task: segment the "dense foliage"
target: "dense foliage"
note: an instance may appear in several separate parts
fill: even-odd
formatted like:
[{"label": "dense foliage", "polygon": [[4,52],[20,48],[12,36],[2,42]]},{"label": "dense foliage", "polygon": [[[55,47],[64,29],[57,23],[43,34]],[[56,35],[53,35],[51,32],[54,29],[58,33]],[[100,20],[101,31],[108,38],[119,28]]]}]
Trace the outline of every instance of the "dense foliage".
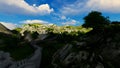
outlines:
[{"label": "dense foliage", "polygon": [[91,12],[86,16],[84,17],[85,23],[82,25],[85,27],[91,27],[95,29],[99,29],[105,26],[106,25],[110,24],[110,19],[109,21],[108,17],[106,17],[102,16],[102,13],[97,11],[93,11]]},{"label": "dense foliage", "polygon": [[1,50],[7,52],[8,52],[11,54],[11,58],[12,57],[16,60],[20,60],[25,58],[32,54],[33,52],[32,48],[29,46],[30,44],[24,41],[26,40],[22,39],[17,35],[15,34],[10,35],[12,34],[10,34],[0,33],[0,52]]},{"label": "dense foliage", "polygon": [[78,35],[80,33],[86,33],[90,31],[91,30],[93,29],[91,28],[84,28],[81,26],[57,26],[53,24],[49,24],[51,25],[47,24],[49,25],[43,24],[33,23],[35,24],[26,24],[22,27],[21,34],[22,34],[26,31],[32,32],[30,33],[37,32],[39,34],[47,34],[51,33],[58,34],[62,34],[66,33],[64,34],[74,35]]}]

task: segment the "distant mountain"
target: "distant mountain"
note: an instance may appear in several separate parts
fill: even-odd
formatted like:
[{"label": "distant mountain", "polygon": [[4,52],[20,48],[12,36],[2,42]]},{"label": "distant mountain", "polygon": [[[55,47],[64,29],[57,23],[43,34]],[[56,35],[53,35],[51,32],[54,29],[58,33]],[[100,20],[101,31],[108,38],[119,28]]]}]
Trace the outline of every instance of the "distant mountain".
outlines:
[{"label": "distant mountain", "polygon": [[0,22],[0,31],[1,33],[12,34],[12,32],[2,24]]}]

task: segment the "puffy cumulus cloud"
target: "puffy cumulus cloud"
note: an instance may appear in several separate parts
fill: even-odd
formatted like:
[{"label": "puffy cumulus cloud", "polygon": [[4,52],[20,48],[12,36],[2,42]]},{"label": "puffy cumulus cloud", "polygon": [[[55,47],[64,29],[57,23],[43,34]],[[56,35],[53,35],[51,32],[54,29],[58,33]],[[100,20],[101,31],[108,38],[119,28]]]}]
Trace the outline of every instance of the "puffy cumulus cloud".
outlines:
[{"label": "puffy cumulus cloud", "polygon": [[27,20],[20,22],[26,24],[37,23],[48,24],[49,22],[41,20]]},{"label": "puffy cumulus cloud", "polygon": [[77,21],[73,19],[70,20],[62,23],[64,25],[76,25],[77,23]]},{"label": "puffy cumulus cloud", "polygon": [[17,24],[9,23],[4,22],[0,22],[2,24],[6,27],[11,30],[17,27]]},{"label": "puffy cumulus cloud", "polygon": [[120,8],[119,10],[120,4],[120,0],[89,0],[81,2],[82,1],[78,0],[72,4],[69,4],[61,8],[60,11],[62,14],[69,15],[75,15],[80,13],[87,12],[93,10],[97,10],[107,12],[108,12],[112,13],[110,12],[115,13],[120,13]]},{"label": "puffy cumulus cloud", "polygon": [[28,3],[23,0],[0,0],[0,12],[8,13],[19,14],[34,14],[32,15],[37,14],[43,15],[48,14],[49,14],[54,11],[53,8],[49,8],[51,7],[47,4],[43,4],[39,6],[36,6],[35,4],[32,6],[28,4]]}]

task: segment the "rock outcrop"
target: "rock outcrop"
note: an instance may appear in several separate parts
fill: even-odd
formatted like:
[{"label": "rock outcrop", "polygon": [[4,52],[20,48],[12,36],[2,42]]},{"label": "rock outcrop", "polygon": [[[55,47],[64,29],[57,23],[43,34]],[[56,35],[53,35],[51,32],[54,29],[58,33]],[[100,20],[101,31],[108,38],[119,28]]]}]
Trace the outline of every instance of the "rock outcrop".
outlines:
[{"label": "rock outcrop", "polygon": [[68,45],[68,44],[62,48],[60,49],[54,54],[52,63],[54,67],[55,68],[120,68],[120,61],[119,63],[120,59],[120,41],[119,43],[120,37],[120,33],[119,31],[115,31],[113,34],[112,31],[104,30],[106,31],[104,31],[97,33],[88,33],[88,35],[84,37],[81,41],[75,41],[73,45],[72,43]]}]

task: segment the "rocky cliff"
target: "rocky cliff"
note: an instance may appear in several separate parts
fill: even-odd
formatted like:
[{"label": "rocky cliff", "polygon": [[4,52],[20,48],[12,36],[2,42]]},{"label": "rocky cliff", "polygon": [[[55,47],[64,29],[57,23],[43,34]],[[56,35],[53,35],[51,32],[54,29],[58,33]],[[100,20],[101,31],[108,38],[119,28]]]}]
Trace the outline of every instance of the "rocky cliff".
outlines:
[{"label": "rocky cliff", "polygon": [[120,59],[120,34],[119,27],[117,26],[111,26],[104,29],[98,30],[93,30],[86,34],[86,35],[78,38],[81,40],[76,40],[71,43],[67,44],[55,52],[53,56],[52,55],[53,61],[52,59],[52,64],[54,67],[55,68],[120,68],[120,61],[119,63]]}]

